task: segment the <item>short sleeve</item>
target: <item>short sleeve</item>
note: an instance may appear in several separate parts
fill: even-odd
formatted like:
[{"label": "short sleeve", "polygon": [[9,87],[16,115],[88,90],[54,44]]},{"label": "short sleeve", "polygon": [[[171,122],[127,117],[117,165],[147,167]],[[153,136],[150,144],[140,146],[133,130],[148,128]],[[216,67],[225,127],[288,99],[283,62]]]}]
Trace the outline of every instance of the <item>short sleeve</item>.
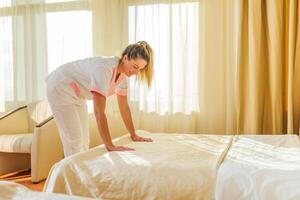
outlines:
[{"label": "short sleeve", "polygon": [[90,92],[96,92],[103,95],[103,96],[107,96],[108,94],[110,81],[112,73],[112,71],[105,67],[101,67],[97,66],[99,67],[92,67],[89,74],[91,83],[90,90]]},{"label": "short sleeve", "polygon": [[125,79],[123,80],[122,81],[115,89],[115,93],[122,96],[127,96],[127,78],[123,78]]}]

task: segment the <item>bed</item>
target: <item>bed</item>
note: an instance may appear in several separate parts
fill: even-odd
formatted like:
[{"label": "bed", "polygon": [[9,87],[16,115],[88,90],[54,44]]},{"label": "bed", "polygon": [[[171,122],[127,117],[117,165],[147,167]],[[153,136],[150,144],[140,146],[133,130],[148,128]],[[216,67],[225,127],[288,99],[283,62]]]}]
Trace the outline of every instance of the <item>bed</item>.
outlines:
[{"label": "bed", "polygon": [[0,199],[3,200],[13,199],[14,200],[92,200],[89,198],[87,198],[72,196],[60,194],[49,194],[42,192],[36,192],[29,189],[24,186],[14,182],[10,181],[0,181]]},{"label": "bed", "polygon": [[102,145],[86,152],[77,154],[65,159],[58,163],[52,168],[45,184],[44,191],[58,193],[63,193],[94,198],[113,199],[203,199],[212,199],[214,195],[214,188],[217,170],[224,157],[231,143],[232,137],[228,136],[212,136],[196,134],[151,134],[144,131],[139,131],[140,135],[153,138],[154,143],[142,143],[132,142],[128,135],[123,136],[114,140],[114,143],[118,145],[127,145],[134,148],[137,151],[125,152],[107,152]]},{"label": "bed", "polygon": [[299,137],[295,135],[285,135],[277,136],[237,136],[233,138],[232,144],[227,154],[218,171],[215,193],[216,200],[249,199],[281,200],[284,199],[300,199],[300,144]]},{"label": "bed", "polygon": [[59,162],[52,168],[45,184],[44,191],[48,192],[61,193],[94,198],[113,199],[203,199],[300,199],[298,190],[300,177],[299,165],[299,137],[295,135],[273,136],[232,136],[189,134],[151,134],[144,131],[139,131],[140,135],[153,138],[154,143],[137,143],[131,141],[129,135],[125,135],[114,140],[114,144],[131,146],[137,151],[125,152],[107,152],[103,146],[99,146],[87,151],[74,155]]}]

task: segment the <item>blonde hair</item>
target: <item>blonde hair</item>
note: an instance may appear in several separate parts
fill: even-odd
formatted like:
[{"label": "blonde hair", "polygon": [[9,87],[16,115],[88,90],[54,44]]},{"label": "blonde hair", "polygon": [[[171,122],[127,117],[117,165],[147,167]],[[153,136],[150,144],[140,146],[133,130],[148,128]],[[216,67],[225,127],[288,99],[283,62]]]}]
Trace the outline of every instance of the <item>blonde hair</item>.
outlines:
[{"label": "blonde hair", "polygon": [[147,62],[146,66],[142,69],[140,71],[137,76],[138,80],[146,83],[148,87],[150,87],[152,82],[153,76],[153,51],[149,44],[145,41],[140,41],[134,44],[131,44],[125,48],[125,49],[122,54],[122,56],[120,62],[126,54],[129,60],[133,59],[137,59],[139,58],[143,59]]}]

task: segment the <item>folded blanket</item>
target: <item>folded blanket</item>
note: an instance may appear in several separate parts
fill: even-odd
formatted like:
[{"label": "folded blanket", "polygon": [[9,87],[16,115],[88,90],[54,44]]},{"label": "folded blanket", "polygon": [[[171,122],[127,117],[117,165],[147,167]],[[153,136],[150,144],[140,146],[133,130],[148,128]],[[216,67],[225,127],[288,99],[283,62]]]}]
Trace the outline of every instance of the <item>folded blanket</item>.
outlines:
[{"label": "folded blanket", "polygon": [[146,137],[150,137],[155,141],[150,143],[132,142],[128,134],[114,140],[114,144],[133,147],[136,151],[116,152],[107,152],[103,145],[99,146],[88,151],[76,154],[65,159],[55,165],[52,169],[45,184],[44,191],[49,192],[65,193],[67,194],[106,199],[175,199],[214,199],[214,189],[217,171],[220,164],[224,158],[232,140],[232,136],[218,136],[194,134],[151,134],[144,131],[138,131],[139,135]]}]

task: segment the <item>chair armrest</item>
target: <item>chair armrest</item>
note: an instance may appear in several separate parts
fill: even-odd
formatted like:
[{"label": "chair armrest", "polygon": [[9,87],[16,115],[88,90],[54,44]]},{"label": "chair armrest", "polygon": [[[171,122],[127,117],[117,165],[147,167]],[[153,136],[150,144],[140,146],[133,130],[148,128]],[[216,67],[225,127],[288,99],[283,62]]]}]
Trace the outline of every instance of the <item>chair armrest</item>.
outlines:
[{"label": "chair armrest", "polygon": [[0,134],[13,134],[24,133],[28,133],[29,129],[28,114],[27,110],[27,106],[22,106],[0,117]]},{"label": "chair armrest", "polygon": [[43,126],[47,123],[53,119],[55,118],[52,116],[49,117],[38,124],[37,123],[36,127],[39,128]]},{"label": "chair armrest", "polygon": [[39,124],[35,126],[34,131],[32,144],[31,149],[31,170],[32,182],[38,182],[46,178],[47,178],[49,172],[52,166],[57,162],[64,158],[63,149],[55,121],[52,116],[48,118]]}]

